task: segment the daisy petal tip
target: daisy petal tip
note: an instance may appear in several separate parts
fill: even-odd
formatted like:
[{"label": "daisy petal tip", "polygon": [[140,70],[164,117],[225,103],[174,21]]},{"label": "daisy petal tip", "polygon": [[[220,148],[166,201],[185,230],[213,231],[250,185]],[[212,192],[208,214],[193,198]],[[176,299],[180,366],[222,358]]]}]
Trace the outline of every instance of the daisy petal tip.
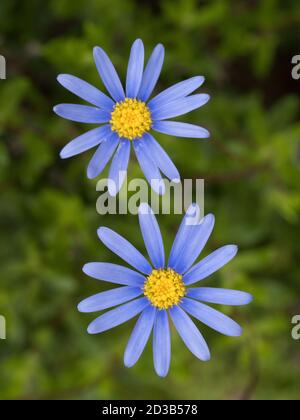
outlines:
[{"label": "daisy petal tip", "polygon": [[204,104],[203,105],[210,101],[211,97],[209,94],[203,94],[204,100]]},{"label": "daisy petal tip", "polygon": [[206,215],[205,218],[204,218],[207,223],[214,225],[215,221],[215,217],[214,214],[210,213]]},{"label": "daisy petal tip", "polygon": [[56,78],[56,79],[58,82],[59,83],[62,85],[63,85],[65,81],[68,76],[67,74],[58,74]]},{"label": "daisy petal tip", "polygon": [[160,183],[156,184],[155,182],[153,186],[151,183],[151,188],[153,188],[153,189],[158,195],[163,196],[165,193],[165,185]]},{"label": "daisy petal tip", "polygon": [[130,368],[134,366],[135,362],[134,362],[131,360],[130,359],[126,353],[125,351],[124,358],[124,364],[125,368]]},{"label": "daisy petal tip", "polygon": [[137,38],[133,43],[133,45],[139,45],[139,47],[143,47],[144,45],[142,40],[140,39],[142,38]]},{"label": "daisy petal tip", "polygon": [[254,296],[249,293],[246,293],[245,291],[245,305],[248,304],[249,304],[254,301]]},{"label": "daisy petal tip", "polygon": [[85,312],[84,307],[82,304],[82,302],[80,302],[77,306],[77,310],[82,313],[84,313]]},{"label": "daisy petal tip", "polygon": [[199,88],[205,81],[205,77],[203,76],[195,76],[198,78],[199,82]]},{"label": "daisy petal tip", "polygon": [[228,247],[231,251],[234,257],[237,253],[238,251],[238,246],[234,244],[230,245],[228,245]]},{"label": "daisy petal tip", "polygon": [[233,336],[238,337],[240,337],[243,333],[243,328],[241,327],[239,327],[233,335]]},{"label": "daisy petal tip", "polygon": [[181,179],[179,178],[175,178],[170,180],[172,181],[170,182],[178,184],[181,183]]},{"label": "daisy petal tip", "polygon": [[96,175],[93,169],[93,168],[88,167],[87,170],[87,178],[89,179],[93,179],[97,177],[97,173]]},{"label": "daisy petal tip", "polygon": [[116,197],[117,193],[118,195],[118,190],[115,183],[114,182],[110,183],[109,181],[108,186],[108,192],[111,197]]},{"label": "daisy petal tip", "polygon": [[163,44],[162,43],[158,43],[155,47],[155,49],[158,53],[162,54],[163,57],[165,53],[165,48]]},{"label": "daisy petal tip", "polygon": [[133,367],[133,365],[125,361],[125,358],[124,360],[124,364],[125,368],[129,368]]},{"label": "daisy petal tip", "polygon": [[209,362],[211,359],[211,355],[209,352],[208,354],[202,357],[202,361],[205,362]]},{"label": "daisy petal tip", "polygon": [[102,50],[99,46],[95,46],[94,48],[93,46],[93,54],[96,54],[101,52]]},{"label": "daisy petal tip", "polygon": [[138,213],[141,215],[148,214],[152,214],[152,210],[148,204],[146,203],[141,203],[138,209]]},{"label": "daisy petal tip", "polygon": [[194,216],[196,214],[200,211],[199,205],[196,203],[191,203],[188,208],[186,212],[186,215],[189,216]]},{"label": "daisy petal tip", "polygon": [[65,147],[60,151],[60,155],[59,153],[61,159],[65,159],[70,157],[70,156],[66,147]]},{"label": "daisy petal tip", "polygon": [[209,131],[208,130],[203,128],[202,131],[201,139],[202,138],[206,139],[210,138],[211,135]]},{"label": "daisy petal tip", "polygon": [[90,324],[87,329],[88,334],[89,334],[93,335],[97,333],[97,332],[94,328],[92,324]]},{"label": "daisy petal tip", "polygon": [[89,270],[91,263],[87,263],[83,265],[82,269],[83,273],[89,276],[89,271],[91,270]]},{"label": "daisy petal tip", "polygon": [[209,131],[205,128],[201,127],[201,134],[197,137],[200,139],[209,139],[211,136]]},{"label": "daisy petal tip", "polygon": [[107,228],[102,226],[97,229],[97,234],[100,240],[102,240],[104,235],[105,235],[105,233],[107,230]]},{"label": "daisy petal tip", "polygon": [[166,371],[158,371],[156,370],[157,375],[161,378],[165,378],[168,374],[168,370]]},{"label": "daisy petal tip", "polygon": [[98,59],[101,59],[101,55],[102,57],[104,53],[105,54],[104,50],[100,47],[99,46],[95,46],[93,49],[93,55],[95,62],[97,58]]}]

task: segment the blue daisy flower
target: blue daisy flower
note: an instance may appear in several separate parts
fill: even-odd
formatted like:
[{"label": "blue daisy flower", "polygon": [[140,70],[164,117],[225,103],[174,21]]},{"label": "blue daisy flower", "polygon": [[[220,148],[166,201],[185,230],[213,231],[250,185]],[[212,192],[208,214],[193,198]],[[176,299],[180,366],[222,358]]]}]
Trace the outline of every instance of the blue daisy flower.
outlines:
[{"label": "blue daisy flower", "polygon": [[168,261],[166,263],[163,241],[157,221],[152,210],[146,203],[139,206],[139,221],[142,235],[151,263],[127,240],[109,228],[100,227],[97,234],[104,245],[134,268],[133,269],[112,263],[92,262],[83,266],[84,273],[96,279],[118,284],[122,286],[92,296],[82,301],[78,306],[79,311],[84,312],[100,311],[114,307],[94,320],[88,327],[88,333],[93,334],[101,333],[121,324],[140,314],[125,350],[124,359],[125,366],[130,367],[137,362],[143,351],[152,332],[153,332],[153,350],[154,366],[158,375],[164,377],[168,373],[171,355],[169,316],[183,341],[190,351],[202,361],[210,360],[210,352],[202,335],[192,320],[190,315],[218,332],[230,336],[239,336],[243,331],[236,322],[204,303],[228,305],[246,305],[252,300],[252,296],[245,292],[218,288],[200,287],[190,287],[217,271],[231,260],[237,254],[237,245],[228,245],[221,247],[193,265],[210,236],[214,225],[214,216],[209,214],[196,224],[191,222],[195,214],[199,213],[199,206],[192,204],[184,217],[174,241]]},{"label": "blue daisy flower", "polygon": [[112,63],[106,53],[99,47],[94,47],[94,60],[100,76],[110,96],[108,96],[95,87],[75,76],[64,74],[58,75],[58,82],[67,89],[79,97],[90,103],[92,106],[76,104],[59,104],[54,107],[54,112],[61,117],[78,122],[96,124],[101,125],[72,140],[61,150],[60,157],[67,158],[79,154],[98,145],[98,147],[87,168],[87,177],[93,178],[99,175],[111,158],[113,158],[109,173],[110,184],[109,191],[111,195],[116,195],[120,189],[124,181],[129,159],[131,141],[133,146],[137,159],[149,183],[154,179],[162,182],[152,182],[153,189],[159,193],[164,194],[164,185],[161,179],[163,174],[171,180],[179,182],[180,176],[177,169],[167,154],[150,133],[150,130],[176,136],[192,138],[209,138],[209,132],[200,126],[176,121],[169,121],[169,119],[187,113],[204,105],[210,99],[208,94],[189,95],[202,85],[205,77],[200,76],[194,77],[173,85],[153,98],[149,100],[160,74],[164,58],[164,48],[160,43],[155,47],[144,70],[144,46],[141,40],[137,39],[132,46],[128,64],[125,91]]}]

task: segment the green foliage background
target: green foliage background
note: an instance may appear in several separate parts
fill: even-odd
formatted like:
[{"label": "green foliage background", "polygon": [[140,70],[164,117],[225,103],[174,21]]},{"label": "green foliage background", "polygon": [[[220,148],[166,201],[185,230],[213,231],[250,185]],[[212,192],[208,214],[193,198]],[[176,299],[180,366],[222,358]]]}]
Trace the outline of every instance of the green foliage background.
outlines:
[{"label": "green foliage background", "polygon": [[[299,83],[291,77],[291,57],[300,52],[300,5],[298,0],[226,1],[168,0],[164,1],[112,0],[47,0],[0,0],[0,53],[7,58],[7,80],[0,81],[0,163],[1,195],[0,204],[1,244],[0,313],[7,317],[7,341],[0,341],[0,398],[167,399],[275,399],[300,397],[300,343],[291,339],[291,316],[300,314],[299,221],[300,198],[299,169]],[[209,279],[205,284],[250,291],[256,299],[249,307],[223,309],[245,327],[243,336],[237,339],[224,337],[200,325],[212,351],[212,361],[202,364],[190,354],[177,335],[173,334],[171,372],[166,379],[158,378],[153,372],[151,344],[133,369],[123,368],[122,355],[134,321],[98,336],[88,336],[85,328],[94,316],[77,313],[76,306],[81,299],[106,288],[102,284],[83,275],[81,268],[86,261],[114,261],[114,256],[98,242],[95,230],[101,225],[109,226],[125,236],[145,253],[135,216],[101,216],[96,213],[96,180],[87,181],[85,171],[91,152],[66,161],[59,160],[59,151],[67,141],[85,131],[86,127],[60,119],[52,113],[52,105],[61,102],[78,101],[55,82],[57,73],[72,73],[102,87],[92,59],[92,47],[99,44],[108,52],[124,80],[130,44],[138,37],[143,38],[148,56],[156,43],[161,42],[166,46],[166,59],[157,90],[193,75],[204,74],[207,80],[201,91],[211,93],[212,99],[209,104],[185,117],[185,121],[200,123],[213,133],[210,141],[187,140],[157,135],[185,178],[205,178],[205,211],[216,214],[216,227],[205,253],[227,243],[239,243],[240,252],[234,261]],[[171,244],[181,216],[159,216],[167,247]],[[129,178],[142,175],[132,155]]]}]

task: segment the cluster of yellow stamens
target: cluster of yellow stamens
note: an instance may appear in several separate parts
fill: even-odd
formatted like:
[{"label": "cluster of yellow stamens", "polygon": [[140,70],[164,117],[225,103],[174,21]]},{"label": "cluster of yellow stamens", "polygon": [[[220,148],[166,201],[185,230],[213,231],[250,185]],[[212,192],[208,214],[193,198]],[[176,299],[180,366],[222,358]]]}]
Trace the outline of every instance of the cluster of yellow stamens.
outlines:
[{"label": "cluster of yellow stamens", "polygon": [[120,102],[116,103],[113,110],[111,114],[111,118],[110,122],[112,130],[116,132],[119,136],[132,140],[136,138],[140,138],[144,133],[150,130],[152,122],[151,118],[151,114],[149,109],[145,103],[136,99],[128,98]]},{"label": "cluster of yellow stamens", "polygon": [[154,269],[147,279],[144,285],[144,295],[150,300],[151,304],[159,309],[167,309],[175,305],[179,304],[182,298],[186,294],[186,289],[184,284],[182,280],[182,276],[176,272],[172,269],[168,268],[169,269]]}]

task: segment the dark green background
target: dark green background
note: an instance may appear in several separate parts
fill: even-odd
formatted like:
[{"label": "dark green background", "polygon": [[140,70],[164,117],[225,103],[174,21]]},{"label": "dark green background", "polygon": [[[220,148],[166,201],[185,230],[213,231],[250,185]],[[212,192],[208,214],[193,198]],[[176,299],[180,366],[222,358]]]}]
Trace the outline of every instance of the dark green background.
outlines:
[{"label": "dark green background", "polygon": [[[298,0],[232,1],[223,0],[209,1],[183,0],[151,1],[118,0],[34,1],[0,0],[0,53],[7,58],[7,80],[0,80],[0,166],[1,188],[0,207],[1,241],[0,313],[7,317],[7,341],[0,341],[0,398],[112,398],[195,399],[300,398],[300,342],[291,339],[291,316],[300,314],[299,223],[300,196],[299,175],[299,101],[300,82],[291,78],[291,57],[300,53],[300,5]],[[211,140],[190,140],[157,135],[185,178],[205,178],[205,211],[216,214],[216,227],[204,254],[226,243],[237,243],[241,248],[235,260],[203,284],[246,290],[254,295],[256,301],[247,307],[223,309],[245,327],[242,338],[226,338],[200,325],[212,351],[212,361],[201,363],[189,353],[177,335],[173,334],[171,372],[166,379],[157,378],[153,370],[150,344],[134,369],[123,368],[123,352],[134,321],[98,336],[89,336],[85,330],[93,315],[78,314],[75,306],[83,298],[104,289],[102,284],[83,275],[80,268],[87,261],[115,261],[113,255],[97,241],[96,230],[100,225],[109,226],[125,236],[145,253],[135,216],[99,216],[96,212],[96,180],[87,181],[85,171],[91,152],[63,162],[59,158],[59,150],[72,138],[84,132],[87,127],[61,119],[53,114],[52,105],[61,102],[79,102],[76,98],[59,86],[56,81],[57,73],[71,73],[102,87],[92,57],[92,46],[99,45],[108,52],[124,80],[130,45],[138,36],[143,39],[148,57],[155,44],[162,41],[166,48],[166,58],[157,91],[192,75],[204,75],[207,81],[201,91],[210,93],[213,99],[204,107],[183,118],[206,127],[212,132]],[[158,217],[169,250],[181,216]],[[129,177],[140,176],[141,172],[132,154]]]}]

